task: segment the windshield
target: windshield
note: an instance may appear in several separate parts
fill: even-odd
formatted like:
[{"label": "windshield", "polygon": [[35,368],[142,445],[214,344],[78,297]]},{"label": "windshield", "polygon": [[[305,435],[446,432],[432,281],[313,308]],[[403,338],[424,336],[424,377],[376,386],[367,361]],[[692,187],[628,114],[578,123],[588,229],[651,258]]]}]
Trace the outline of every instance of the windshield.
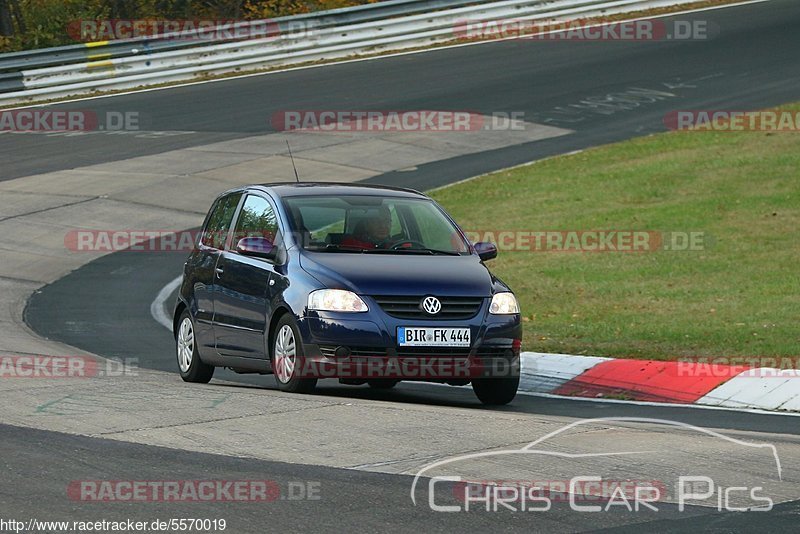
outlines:
[{"label": "windshield", "polygon": [[312,196],[284,198],[292,223],[293,229],[302,236],[299,241],[306,250],[330,252],[362,252],[397,254],[411,253],[463,255],[469,253],[469,245],[458,230],[435,203],[430,200],[373,196],[354,195],[334,197]]}]

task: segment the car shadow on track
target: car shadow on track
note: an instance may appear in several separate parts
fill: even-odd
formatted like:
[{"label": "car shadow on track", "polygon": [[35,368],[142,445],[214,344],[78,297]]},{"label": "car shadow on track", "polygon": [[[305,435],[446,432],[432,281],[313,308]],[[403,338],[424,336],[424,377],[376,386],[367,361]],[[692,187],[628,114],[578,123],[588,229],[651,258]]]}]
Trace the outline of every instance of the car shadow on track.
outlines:
[{"label": "car shadow on track", "polygon": [[[304,397],[328,397],[332,398],[412,404],[418,404],[434,406],[444,406],[456,408],[485,409],[496,411],[528,411],[513,406],[497,407],[485,407],[474,395],[470,387],[457,387],[434,384],[428,384],[405,382],[399,384],[391,390],[378,390],[365,386],[342,385],[333,380],[319,381],[317,388],[313,393],[305,394]],[[211,385],[227,388],[242,388],[264,390],[280,392],[273,376],[260,376],[256,379],[248,379],[246,383],[237,381],[219,380],[212,380]]]}]

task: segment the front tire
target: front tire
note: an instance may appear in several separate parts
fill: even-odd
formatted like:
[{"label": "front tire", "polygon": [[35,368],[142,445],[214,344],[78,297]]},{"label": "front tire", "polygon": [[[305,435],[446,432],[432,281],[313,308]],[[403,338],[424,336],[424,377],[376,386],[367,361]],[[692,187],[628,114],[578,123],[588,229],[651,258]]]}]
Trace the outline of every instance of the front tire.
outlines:
[{"label": "front tire", "polygon": [[199,355],[198,346],[195,337],[195,330],[193,321],[188,310],[185,310],[180,316],[178,329],[175,336],[176,342],[176,352],[179,370],[181,377],[185,382],[198,383],[208,383],[213,376],[215,370],[214,366],[203,363]]},{"label": "front tire", "polygon": [[305,361],[303,346],[298,330],[290,314],[286,314],[280,320],[275,329],[274,339],[272,341],[271,360],[273,369],[279,389],[286,392],[295,393],[309,393],[314,391],[317,382],[317,378],[302,378]]},{"label": "front tire", "polygon": [[472,384],[474,393],[483,404],[488,405],[505,405],[511,402],[516,396],[518,390],[520,379],[518,375],[514,377],[498,378],[489,378],[473,379]]}]

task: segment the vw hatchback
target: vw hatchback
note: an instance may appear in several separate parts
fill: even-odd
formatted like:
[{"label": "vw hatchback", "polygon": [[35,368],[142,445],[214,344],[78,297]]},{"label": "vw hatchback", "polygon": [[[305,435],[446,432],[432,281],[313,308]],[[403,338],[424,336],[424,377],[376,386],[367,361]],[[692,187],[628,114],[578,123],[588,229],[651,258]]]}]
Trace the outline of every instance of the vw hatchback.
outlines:
[{"label": "vw hatchback", "polygon": [[229,191],[217,198],[207,216],[198,242],[187,260],[173,319],[179,370],[184,381],[207,383],[218,366],[242,373],[274,374],[281,391],[312,392],[319,379],[334,378],[345,384],[390,388],[403,379],[471,386],[484,404],[506,404],[515,397],[519,384],[521,325],[517,300],[509,288],[489,271],[484,262],[498,255],[492,243],[470,243],[453,219],[428,196],[413,190],[372,186],[311,183],[254,185]]}]

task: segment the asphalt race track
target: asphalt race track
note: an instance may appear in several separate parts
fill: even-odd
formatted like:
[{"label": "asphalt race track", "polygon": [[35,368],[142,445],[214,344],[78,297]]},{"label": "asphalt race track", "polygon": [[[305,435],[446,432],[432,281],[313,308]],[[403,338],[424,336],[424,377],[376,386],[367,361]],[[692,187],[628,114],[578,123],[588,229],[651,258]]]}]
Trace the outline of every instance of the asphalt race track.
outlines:
[{"label": "asphalt race track", "polygon": [[[187,455],[181,451],[133,445],[49,432],[0,426],[4,436],[0,451],[11,468],[6,476],[13,485],[27,488],[47,503],[63,502],[63,487],[92,469],[110,478],[124,478],[134,471],[144,480],[155,480],[166,471],[176,478],[197,479],[203,477],[231,480],[265,477],[283,486],[295,481],[315,480],[325,487],[335,487],[336,491],[317,501],[280,501],[261,506],[250,503],[207,503],[199,513],[197,503],[159,504],[133,504],[109,513],[110,507],[102,511],[104,519],[149,521],[174,517],[228,517],[228,530],[234,532],[263,532],[268,531],[307,532],[311,529],[329,532],[402,530],[407,531],[497,531],[512,532],[549,531],[602,530],[608,528],[621,532],[699,530],[716,532],[757,530],[764,527],[757,514],[724,514],[697,507],[678,513],[673,506],[665,507],[657,513],[633,515],[624,511],[596,515],[589,526],[564,503],[545,514],[537,515],[534,523],[524,514],[488,514],[478,511],[466,514],[441,514],[421,507],[411,510],[405,505],[412,477],[351,471],[210,455]],[[770,531],[795,532],[800,503],[796,502],[779,506],[771,515]],[[19,517],[34,517],[41,512],[41,505],[22,494],[2,494],[3,510],[12,508]],[[30,473],[30,464],[45,465],[68,450],[73,461],[56,472]],[[74,503],[55,504],[54,513],[68,515]]]},{"label": "asphalt race track", "polygon": [[[424,190],[486,172],[556,154],[665,130],[662,117],[670,110],[763,108],[799,99],[800,75],[796,67],[798,11],[792,0],[779,1],[681,16],[687,19],[708,19],[720,28],[719,35],[707,41],[601,42],[547,42],[515,40],[258,76],[53,106],[57,109],[140,112],[146,130],[195,132],[190,135],[153,139],[99,133],[75,137],[7,135],[0,144],[4,179],[124,159],[270,132],[270,119],[274,113],[289,109],[312,110],[329,109],[388,110],[445,109],[483,112],[524,112],[526,120],[576,130],[574,135],[441,162],[393,176],[381,176],[380,181]],[[666,92],[676,95],[631,109],[593,111],[584,106],[582,111],[567,114],[556,111],[592,99],[602,102],[608,94],[625,93],[633,88]]]},{"label": "asphalt race track", "polygon": [[[663,117],[672,110],[764,108],[800,99],[799,43],[800,7],[795,0],[775,1],[681,16],[712,21],[721,31],[711,41],[615,43],[507,41],[277,73],[57,105],[53,108],[139,111],[149,131],[184,132],[180,135],[152,138],[101,133],[83,135],[0,135],[1,181],[99,164],[273,133],[268,118],[284,109],[438,109],[471,110],[485,114],[523,112],[527,122],[570,130],[570,134],[443,159],[371,176],[367,182],[426,189],[540,158],[665,130]],[[227,517],[231,532],[364,530],[369,531],[578,531],[611,529],[617,531],[796,531],[800,504],[797,494],[778,503],[769,514],[717,513],[713,508],[693,506],[680,513],[673,504],[660,506],[659,513],[626,513],[579,514],[559,502],[548,513],[435,513],[408,500],[412,469],[381,472],[380,466],[341,468],[336,462],[271,461],[269,455],[247,455],[221,447],[212,454],[188,444],[199,435],[186,432],[187,451],[145,438],[94,437],[0,424],[0,450],[5,472],[0,478],[0,511],[13,510],[20,519],[39,516],[44,502],[54,516],[94,519],[109,518]],[[174,372],[173,340],[169,332],[152,319],[149,308],[157,292],[180,273],[185,254],[118,252],[96,259],[35,293],[25,311],[25,322],[39,335],[105,357],[135,359],[143,369]],[[64,498],[64,486],[81,479],[153,480],[165,477],[172,479],[272,479],[282,488],[294,481],[318,481],[324,489],[320,501],[282,501],[263,506],[250,503],[146,503],[105,506],[101,503],[77,504]],[[672,420],[773,443],[780,449],[800,444],[800,419],[790,416],[519,396],[511,406],[496,410],[498,418],[530,418],[543,424],[598,417],[641,417]],[[487,415],[470,390],[404,383],[388,393],[328,383],[309,399],[338,406],[397,406],[447,420],[471,413]],[[218,372],[219,388],[264,394],[263,401],[298,402],[296,397],[279,393],[272,378],[224,372]],[[643,90],[659,97],[635,106],[591,105]],[[339,441],[358,440],[347,435],[348,420],[320,417],[315,424],[340,429]],[[796,458],[785,456],[786,480],[797,481]]]}]

